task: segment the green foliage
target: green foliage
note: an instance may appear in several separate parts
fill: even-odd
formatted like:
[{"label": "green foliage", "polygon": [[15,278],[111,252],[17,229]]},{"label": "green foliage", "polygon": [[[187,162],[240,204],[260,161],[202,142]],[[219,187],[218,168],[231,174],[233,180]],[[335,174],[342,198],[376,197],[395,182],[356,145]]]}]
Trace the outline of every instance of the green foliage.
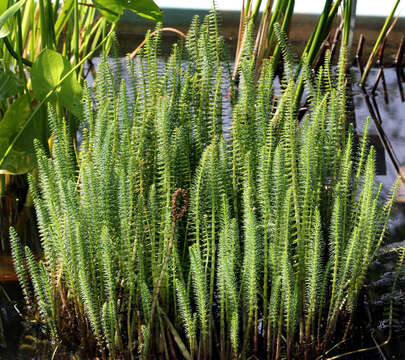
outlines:
[{"label": "green foliage", "polygon": [[16,12],[20,10],[23,5],[25,4],[26,0],[21,0],[19,1],[8,8],[3,10],[5,11],[1,13],[0,18],[0,38],[2,38],[8,36],[10,32],[5,26],[9,19],[13,17]]},{"label": "green foliage", "polygon": [[20,92],[24,85],[22,81],[17,77],[15,75],[11,70],[7,69],[1,61],[0,62],[0,101],[6,100],[8,98],[16,95]]},{"label": "green foliage", "polygon": [[138,1],[132,0],[93,0],[94,4],[97,8],[107,19],[111,21],[115,21],[123,15],[125,9],[128,9],[145,18],[155,21],[161,21],[163,17],[162,12],[153,0],[142,0]]},{"label": "green foliage", "polygon": [[[56,107],[58,112],[67,111],[69,115],[66,119],[74,129],[82,113],[81,103],[82,93],[82,83],[84,79],[84,59],[97,51],[101,42],[103,46],[103,53],[107,54],[112,44],[112,31],[108,33],[109,21],[113,31],[126,8],[153,21],[162,20],[162,12],[152,0],[125,1],[121,0],[86,0],[82,1],[74,0],[57,1],[47,0],[26,0],[14,1],[2,0],[0,11],[0,60],[1,64],[0,77],[0,124],[4,121],[13,104],[23,101],[28,105],[32,116],[28,116],[24,110],[24,119],[28,118],[27,123],[35,122],[41,131],[46,125],[45,116],[34,116],[45,111],[44,102],[52,102]],[[6,173],[19,174],[28,172],[35,164],[35,159],[32,155],[32,125],[26,126],[19,116],[17,137],[18,143],[10,141],[15,135],[15,127],[1,126],[0,137],[10,139],[8,146],[0,148],[0,170]],[[38,138],[46,145],[48,136],[33,135]],[[97,17],[97,10],[106,16]]]},{"label": "green foliage", "polygon": [[[273,96],[273,73],[271,61],[264,64],[261,75],[257,78],[249,52],[242,52],[239,91],[234,101],[232,135],[225,138],[222,128],[222,85],[226,56],[218,32],[216,14],[212,11],[201,24],[195,18],[185,44],[175,45],[163,71],[158,65],[160,34],[150,35],[143,51],[128,67],[130,75],[128,82],[113,77],[111,68],[105,59],[100,64],[94,89],[83,86],[82,142],[77,156],[69,128],[53,107],[49,106],[49,123],[54,137],[51,157],[36,141],[39,180],[30,179],[44,250],[44,262],[38,265],[28,249],[26,257],[38,308],[54,339],[75,349],[93,349],[85,355],[128,359],[136,353],[145,358],[161,353],[196,358],[234,358],[267,353],[269,358],[316,358],[342,338],[349,326],[370,264],[383,239],[393,198],[381,206],[380,189],[375,186],[374,150],[368,147],[364,139],[359,151],[354,150],[352,129],[346,132],[344,118],[346,112],[343,65],[336,77],[331,74],[328,59],[314,78],[306,68],[304,74],[310,106],[306,116],[299,123],[295,108],[297,90],[292,71],[292,62],[282,31],[276,27],[287,69],[279,95]],[[31,297],[21,248],[13,232],[13,256],[24,293]],[[71,335],[66,321],[74,321]]]},{"label": "green foliage", "polygon": [[[46,112],[41,102],[51,89],[59,95],[54,95],[51,100],[58,106],[58,111],[65,107],[73,116],[80,117],[81,113],[81,90],[77,80],[82,72],[84,67],[74,69],[75,73],[67,79],[61,88],[55,88],[61,77],[73,67],[68,60],[73,52],[80,53],[82,58],[97,45],[100,35],[96,32],[104,26],[102,21],[95,22],[95,9],[86,6],[81,13],[80,17],[71,16],[74,11],[74,5],[77,1],[70,0],[53,4],[50,0],[39,1],[29,0],[15,1],[4,1],[5,6],[0,10],[0,25],[2,36],[0,42],[0,57],[6,73],[1,79],[9,81],[2,83],[2,102],[1,106],[2,114],[6,114],[15,103],[25,98],[31,114],[23,113],[28,123],[32,123],[35,113]],[[26,126],[23,121],[18,121],[18,136],[19,144],[10,142],[9,146],[1,149],[0,168],[14,174],[25,173],[35,165],[35,157],[32,157],[32,126]],[[61,27],[70,28],[81,20],[81,25],[74,31],[65,31],[66,42],[62,48],[57,46],[61,33]],[[40,119],[35,115],[35,123],[41,129],[46,128],[46,120],[43,114]],[[1,128],[0,135],[12,139],[15,134],[6,128]],[[48,139],[48,133],[43,136],[33,136],[40,139],[45,146]],[[79,32],[82,41],[73,41],[74,36],[79,37]],[[77,64],[80,60],[77,56],[72,65]],[[92,46],[89,41],[94,35],[94,42]],[[95,34],[89,31],[94,26]],[[9,163],[15,163],[11,169]],[[31,160],[27,167],[27,159]],[[5,116],[0,119],[4,121]],[[52,72],[52,76],[47,76]]]}]

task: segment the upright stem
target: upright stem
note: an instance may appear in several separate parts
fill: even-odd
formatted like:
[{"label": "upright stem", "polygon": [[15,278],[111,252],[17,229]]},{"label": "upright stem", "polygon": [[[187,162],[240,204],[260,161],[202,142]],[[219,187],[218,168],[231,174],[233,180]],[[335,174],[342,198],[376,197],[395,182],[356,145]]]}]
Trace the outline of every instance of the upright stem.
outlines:
[{"label": "upright stem", "polygon": [[375,57],[378,51],[379,46],[380,46],[384,39],[390,27],[390,24],[394,16],[396,10],[399,4],[400,0],[397,0],[390,14],[387,18],[375,44],[368,60],[363,74],[360,81],[360,86],[363,86],[367,78],[368,74],[370,70]]},{"label": "upright stem", "polygon": [[26,83],[26,79],[23,66],[22,57],[23,51],[22,30],[22,21],[21,12],[22,11],[18,10],[16,15],[17,17],[17,24],[18,22],[17,29],[17,34],[18,40],[17,42],[18,50],[17,54],[18,58],[17,62],[18,62],[19,71],[19,75],[24,82],[25,85]]},{"label": "upright stem", "polygon": [[25,93],[31,110],[32,110],[32,107],[30,93],[27,86],[27,80],[24,71],[23,60],[22,62],[23,56],[23,50],[22,29],[22,21],[21,10],[18,10],[16,16],[17,14],[17,19],[18,25],[17,25],[18,47],[18,59],[19,75],[22,80],[24,84]]},{"label": "upright stem", "polygon": [[346,0],[344,3],[344,12],[343,10],[344,18],[343,39],[342,44],[349,52],[353,39],[355,25],[356,15],[357,0]]},{"label": "upright stem", "polygon": [[[287,33],[289,27],[295,4],[295,0],[290,0],[288,4],[281,28],[284,33]],[[281,56],[282,50],[278,42],[273,53],[274,61],[274,65],[276,68],[279,61]]]},{"label": "upright stem", "polygon": [[74,42],[74,56],[75,58],[74,65],[77,65],[79,61],[79,15],[78,4],[78,0],[74,0],[74,34],[73,38]]},{"label": "upright stem", "polygon": [[[312,65],[325,38],[327,34],[327,31],[331,25],[334,18],[338,9],[338,7],[342,0],[337,0],[333,5],[331,0],[327,0],[322,14],[310,39],[307,44],[306,48],[304,50],[303,54],[307,54],[307,59],[309,64]],[[299,79],[295,96],[295,106],[296,110],[299,107],[303,92],[304,88],[304,80],[302,76]],[[303,64],[303,58],[301,58],[296,71],[295,79],[298,78],[300,72]]]}]

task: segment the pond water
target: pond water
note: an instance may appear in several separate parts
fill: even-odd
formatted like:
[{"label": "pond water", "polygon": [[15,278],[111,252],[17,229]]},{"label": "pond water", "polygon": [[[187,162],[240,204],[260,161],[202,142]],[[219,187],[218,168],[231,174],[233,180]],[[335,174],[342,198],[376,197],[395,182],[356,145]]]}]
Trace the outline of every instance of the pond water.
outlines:
[{"label": "pond water", "polygon": [[[405,245],[405,201],[395,203],[393,211],[389,234],[386,242],[372,266],[369,280],[364,295],[364,307],[359,315],[361,319],[360,324],[357,330],[359,335],[358,342],[349,346],[354,349],[373,346],[383,342],[387,336],[387,309],[393,298],[395,321],[393,325],[393,337],[388,346],[364,353],[345,357],[345,359],[405,359],[405,302],[405,276],[400,277],[399,285],[394,293],[391,292],[393,275],[395,271],[398,254],[398,250]],[[49,347],[43,344],[44,329],[39,327],[21,323],[16,309],[13,305],[21,296],[16,285],[11,284],[0,288],[0,304],[7,304],[0,307],[3,320],[4,333],[9,346],[4,350],[0,348],[0,359],[16,359],[19,352],[21,358],[32,358],[29,354],[30,348],[44,347],[45,355],[38,358],[49,358]],[[405,103],[401,101],[395,70],[386,68],[385,74],[389,99],[389,104],[385,104],[381,89],[377,90],[375,99],[378,106],[382,121],[382,126],[389,140],[392,144],[400,164],[405,164]],[[352,94],[355,112],[356,126],[359,134],[362,130],[369,112],[362,91],[358,86],[359,72],[354,67],[351,71],[353,82]],[[381,143],[377,139],[376,143],[380,155],[378,167],[381,173],[377,176],[377,182],[383,182],[383,192],[388,193],[397,175],[395,168],[387,154],[383,149]],[[232,111],[227,94],[229,77],[224,73],[223,102],[224,132],[229,135],[232,115]],[[370,135],[374,135],[376,139],[378,134],[375,126],[371,121]],[[377,71],[373,68],[369,76],[370,82],[374,81]],[[401,185],[400,193],[405,199],[405,187]],[[89,76],[88,81],[90,86],[93,81]],[[2,293],[1,289],[6,289],[6,295]],[[93,61],[97,65],[98,59]]]},{"label": "pond water", "polygon": [[[371,311],[368,315],[371,334],[374,330],[376,341],[380,343],[384,340],[382,335],[383,331],[378,334],[378,330],[383,330],[387,324],[387,311],[391,298],[393,301],[393,308],[395,319],[393,323],[393,338],[389,345],[375,352],[376,359],[405,359],[405,337],[403,336],[405,327],[405,278],[402,273],[399,279],[399,283],[395,292],[391,293],[393,276],[396,269],[396,263],[398,256],[398,252],[405,244],[405,187],[401,183],[399,191],[398,200],[393,209],[386,244],[381,250],[371,269],[368,287],[368,299]],[[383,129],[392,145],[400,165],[405,165],[405,103],[401,99],[395,69],[386,69],[385,74],[389,104],[385,104],[381,83],[377,90],[375,99],[380,115]],[[370,114],[362,91],[357,84],[361,75],[356,69],[352,69],[353,83],[353,96],[356,120],[358,129],[364,128],[365,120]],[[377,182],[383,182],[383,192],[388,193],[398,174],[391,160],[385,150],[384,155],[386,174],[378,175]],[[372,69],[369,76],[369,81],[372,86],[378,70]],[[372,121],[369,134],[374,135],[379,134],[375,125]]]}]

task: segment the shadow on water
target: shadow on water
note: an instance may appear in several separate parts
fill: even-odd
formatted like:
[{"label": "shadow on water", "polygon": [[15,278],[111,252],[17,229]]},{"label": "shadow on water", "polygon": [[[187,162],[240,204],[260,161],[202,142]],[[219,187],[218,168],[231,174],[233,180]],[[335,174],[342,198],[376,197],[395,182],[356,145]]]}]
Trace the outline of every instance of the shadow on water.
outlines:
[{"label": "shadow on water", "polygon": [[[392,291],[393,280],[396,269],[399,250],[405,245],[405,202],[397,202],[394,207],[387,237],[384,245],[371,267],[368,280],[360,299],[357,317],[350,341],[335,350],[331,356],[364,348],[375,347],[375,349],[365,352],[359,352],[343,357],[343,359],[365,359],[369,360],[386,359],[405,359],[405,274],[401,274],[396,289]],[[0,330],[0,338],[3,332],[6,343],[0,343],[0,359],[48,359],[52,356],[51,347],[47,339],[45,330],[38,325],[24,322],[16,309],[23,309],[22,295],[16,283],[7,283],[0,286],[0,314],[3,326]],[[382,94],[377,91],[376,100],[382,120],[382,125],[395,151],[401,165],[405,164],[405,103],[401,102],[395,71],[388,68],[385,72],[389,100],[389,104],[385,104]],[[395,168],[378,140],[376,128],[371,121],[370,134],[379,154],[377,168],[381,169],[377,178],[377,182],[383,182],[383,193],[388,193],[397,175]],[[361,90],[357,85],[359,74],[357,69],[352,69],[353,87],[352,91],[357,132],[361,134],[366,118],[370,115]],[[228,87],[224,85],[223,92],[224,133],[229,136],[231,122],[232,110],[226,95]],[[389,333],[389,312],[391,301],[393,318],[391,342],[382,347],[377,346],[386,340]],[[69,354],[56,354],[55,359],[69,359]],[[373,68],[369,77],[370,81],[375,78],[377,70]],[[401,185],[401,192],[405,195],[405,187]],[[89,84],[93,83],[90,77]]]}]

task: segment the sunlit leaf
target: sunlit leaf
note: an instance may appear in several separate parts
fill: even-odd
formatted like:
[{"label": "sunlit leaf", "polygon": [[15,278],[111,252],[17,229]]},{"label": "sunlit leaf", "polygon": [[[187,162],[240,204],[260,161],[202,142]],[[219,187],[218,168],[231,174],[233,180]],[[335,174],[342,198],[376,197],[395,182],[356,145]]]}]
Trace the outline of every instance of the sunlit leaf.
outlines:
[{"label": "sunlit leaf", "polygon": [[[2,37],[8,36],[9,32],[7,29],[3,29],[4,26],[11,17],[24,5],[26,0],[20,0],[20,1],[13,5],[3,12],[1,13],[0,18],[0,38],[4,38]],[[5,0],[1,1],[5,2]]]},{"label": "sunlit leaf", "polygon": [[4,25],[0,30],[0,39],[6,37],[10,34],[10,32],[7,26],[8,25]]},{"label": "sunlit leaf", "polygon": [[163,17],[163,13],[153,0],[93,0],[94,4],[103,15],[110,21],[116,21],[123,13],[125,9],[130,10],[143,17],[151,20],[156,22],[161,21]]},{"label": "sunlit leaf", "polygon": [[[34,63],[31,72],[32,85],[34,93],[38,99],[44,98],[48,93],[50,91],[55,88],[62,77],[72,69],[72,67],[68,60],[58,53],[49,49],[45,49],[40,54]],[[50,98],[50,101],[54,103],[58,101],[73,114],[79,118],[81,115],[81,108],[82,88],[80,84],[73,73],[67,77],[55,92]]]},{"label": "sunlit leaf", "polygon": [[55,34],[58,38],[66,24],[70,17],[74,8],[74,1],[72,0],[67,0],[63,2],[63,6],[56,21],[55,26]]},{"label": "sunlit leaf", "polygon": [[156,22],[158,21],[162,21],[163,17],[163,13],[160,9],[155,3],[154,1],[150,0],[114,0],[121,4],[123,8],[128,9],[143,17],[151,20]]},{"label": "sunlit leaf", "polygon": [[93,3],[97,8],[109,21],[113,22],[118,20],[121,15],[122,17],[123,11],[123,7],[115,0],[93,0]]}]

